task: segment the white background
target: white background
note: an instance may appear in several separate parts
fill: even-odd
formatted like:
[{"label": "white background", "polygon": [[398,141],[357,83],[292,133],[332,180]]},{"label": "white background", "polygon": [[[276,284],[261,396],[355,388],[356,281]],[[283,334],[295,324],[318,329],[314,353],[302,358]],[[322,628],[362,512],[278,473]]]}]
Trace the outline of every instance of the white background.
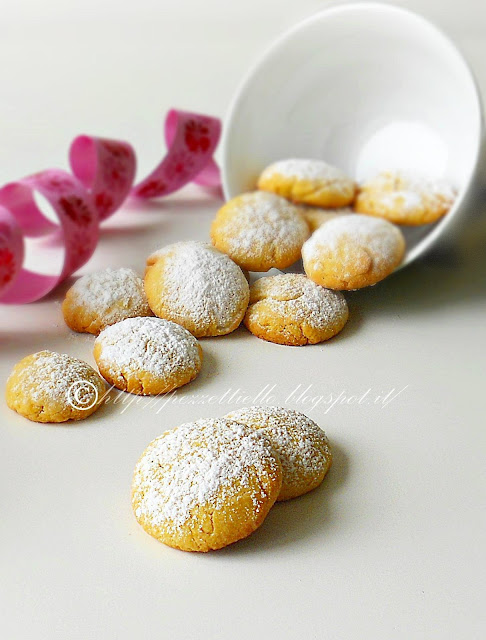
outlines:
[{"label": "white background", "polygon": [[[304,498],[276,506],[261,529],[252,537],[216,554],[196,555],[173,551],[147,536],[134,521],[129,504],[131,471],[145,445],[165,429],[201,416],[224,415],[234,404],[190,406],[170,403],[159,413],[140,404],[106,406],[86,422],[67,426],[45,426],[29,423],[0,404],[0,636],[10,639],[241,638],[481,638],[484,631],[484,411],[485,283],[484,238],[475,233],[466,239],[466,253],[428,258],[372,289],[348,295],[352,318],[343,334],[327,344],[295,350],[259,341],[242,329],[227,337],[203,341],[206,362],[200,378],[176,396],[187,401],[199,394],[222,396],[230,388],[254,396],[266,385],[274,385],[275,402],[304,410],[324,427],[334,446],[335,464],[321,488]],[[80,132],[129,139],[136,147],[142,176],[163,154],[162,117],[171,105],[223,116],[241,76],[270,40],[287,27],[327,4],[308,0],[182,1],[141,0],[127,5],[113,1],[1,1],[0,184],[51,165],[65,167],[69,141]],[[127,264],[142,272],[146,255],[165,243],[186,238],[204,239],[219,201],[191,186],[170,199],[135,208],[132,204],[105,225],[100,247],[84,271]],[[92,362],[92,337],[70,334],[60,315],[61,290],[38,304],[0,309],[1,386],[18,358],[44,348],[66,352]],[[419,0],[399,3],[429,16],[455,38],[472,63],[482,89],[486,91],[486,9],[482,0]],[[296,385],[313,385],[310,395],[357,396],[372,388],[368,398],[404,389],[388,406],[345,404],[312,406],[285,400]]]}]

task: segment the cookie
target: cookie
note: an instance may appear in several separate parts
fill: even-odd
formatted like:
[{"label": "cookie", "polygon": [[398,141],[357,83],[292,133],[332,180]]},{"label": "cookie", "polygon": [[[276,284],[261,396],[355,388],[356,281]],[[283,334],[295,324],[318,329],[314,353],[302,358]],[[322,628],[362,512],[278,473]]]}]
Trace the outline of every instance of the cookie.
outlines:
[{"label": "cookie", "polygon": [[308,225],[311,234],[313,233],[324,224],[330,220],[340,215],[349,215],[355,212],[350,207],[332,208],[326,209],[318,207],[314,207],[303,205],[301,205],[297,208]]},{"label": "cookie", "polygon": [[214,245],[221,251],[227,254],[241,267],[250,271],[267,271],[273,267],[282,269],[291,265],[299,259],[302,245],[309,235],[309,229],[296,207],[284,199],[274,194],[258,191],[240,195],[227,202],[219,211],[211,227],[211,238]]},{"label": "cookie", "polygon": [[149,444],[136,465],[132,486],[132,505],[136,519],[146,532],[168,545],[186,551],[207,551],[221,548],[248,536],[261,525],[280,492],[282,481],[281,465],[268,439],[262,434],[251,428],[226,419],[202,419],[166,432]]},{"label": "cookie", "polygon": [[180,325],[163,319],[148,317],[126,319],[103,330],[95,341],[94,356],[101,374],[110,384],[121,390],[140,395],[155,395],[171,391],[192,381],[198,374],[202,365],[202,350],[196,338]]},{"label": "cookie", "polygon": [[127,318],[152,315],[145,293],[142,279],[131,268],[107,269],[81,277],[67,292],[62,305],[62,310],[66,324],[74,331],[90,333],[96,335],[106,327]]},{"label": "cookie", "polygon": [[59,423],[71,420],[82,420],[97,410],[101,403],[105,392],[105,383],[95,370],[86,363],[68,355],[44,350],[25,357],[15,366],[6,383],[6,400],[9,407],[21,415],[35,422],[48,423]]},{"label": "cookie", "polygon": [[339,290],[352,290],[375,284],[387,276],[401,263],[405,250],[405,240],[399,228],[384,220],[357,214],[339,217],[328,222],[315,232],[303,247],[302,254],[304,269],[309,278],[322,286]]},{"label": "cookie", "polygon": [[404,225],[419,225],[433,223],[445,215],[452,206],[457,195],[456,191],[447,181],[430,179],[408,171],[385,171],[363,184],[357,198],[355,207],[356,211],[369,215],[383,218],[397,224]]},{"label": "cookie", "polygon": [[249,285],[244,273],[229,257],[208,244],[190,241],[172,244],[151,255],[148,259],[145,277],[145,288],[150,306],[157,316],[180,324],[197,337],[216,336],[228,334],[237,328],[243,319],[249,301]]},{"label": "cookie", "polygon": [[320,485],[332,464],[332,456],[328,440],[323,430],[312,420],[300,412],[280,407],[273,407],[254,406],[229,413],[226,418],[241,423],[257,430],[268,438],[279,458],[282,466],[282,486],[277,500],[282,501],[297,497],[310,491]]},{"label": "cookie", "polygon": [[289,159],[276,162],[267,167],[261,174],[257,182],[258,189],[275,193],[294,202],[323,207],[345,207],[353,202],[356,194],[356,184],[340,170],[320,160],[302,159]]},{"label": "cookie", "polygon": [[314,344],[327,340],[341,331],[348,319],[348,309],[346,301],[342,293],[327,289],[315,283],[302,274],[285,274],[258,279],[250,288],[250,303],[244,321],[245,326],[256,336],[274,343],[295,346]]}]

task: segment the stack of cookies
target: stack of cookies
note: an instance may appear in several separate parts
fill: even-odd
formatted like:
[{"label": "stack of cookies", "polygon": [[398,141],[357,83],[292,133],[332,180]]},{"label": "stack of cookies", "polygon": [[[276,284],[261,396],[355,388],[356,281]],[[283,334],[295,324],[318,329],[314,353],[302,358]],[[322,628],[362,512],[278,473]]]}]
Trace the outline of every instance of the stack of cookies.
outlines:
[{"label": "stack of cookies", "polygon": [[331,465],[332,457],[327,437],[317,424],[301,413],[282,408],[254,406],[236,411],[218,419],[204,419],[182,425],[161,435],[149,444],[136,465],[132,485],[132,504],[135,516],[146,532],[168,545],[186,551],[207,551],[221,548],[248,536],[261,525],[273,504],[303,495],[320,485]]}]

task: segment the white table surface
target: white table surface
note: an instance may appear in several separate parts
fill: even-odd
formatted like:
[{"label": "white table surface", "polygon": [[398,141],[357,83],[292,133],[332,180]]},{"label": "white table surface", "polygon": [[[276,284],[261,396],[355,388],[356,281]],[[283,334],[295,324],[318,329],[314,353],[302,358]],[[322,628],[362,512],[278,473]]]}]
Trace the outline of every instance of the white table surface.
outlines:
[{"label": "white table surface", "polygon": [[[484,425],[486,269],[483,237],[474,234],[463,254],[430,257],[371,289],[348,295],[352,318],[341,335],[327,344],[298,349],[262,342],[241,328],[229,337],[204,340],[205,364],[199,379],[176,394],[159,412],[142,401],[106,406],[85,422],[61,426],[38,425],[19,417],[0,402],[0,636],[8,640],[165,638],[170,639],[333,638],[480,638],[484,632],[484,476],[486,439]],[[0,132],[1,140],[0,184],[48,166],[66,166],[67,147],[74,134],[88,132],[129,139],[137,148],[141,175],[154,165],[164,151],[160,122],[169,105],[223,115],[240,76],[266,43],[287,26],[318,9],[323,2],[250,0],[237,5],[220,0],[175,2],[142,0],[131,3],[15,0],[2,3]],[[305,411],[325,428],[334,448],[335,464],[321,488],[302,498],[276,506],[255,535],[220,552],[197,555],[171,550],[145,534],[132,515],[129,499],[131,472],[146,443],[169,427],[203,416],[222,415],[239,403],[228,402],[229,390],[254,398],[268,384],[275,402]],[[207,239],[209,223],[220,202],[192,185],[170,198],[142,206],[129,205],[105,224],[99,249],[82,272],[123,264],[143,271],[145,256],[162,245],[179,239]],[[26,307],[0,307],[0,386],[18,358],[41,349],[59,350],[92,362],[92,336],[72,334],[63,323],[60,308],[64,287],[43,301]],[[483,0],[403,2],[429,16],[453,34],[471,60],[483,90],[486,86],[486,13]],[[313,409],[310,398],[298,401],[287,396],[299,385],[324,400]],[[329,398],[361,396],[370,388],[365,401],[330,405]],[[398,394],[391,402],[371,402],[395,389]],[[217,396],[219,404],[200,403],[204,394]]]}]

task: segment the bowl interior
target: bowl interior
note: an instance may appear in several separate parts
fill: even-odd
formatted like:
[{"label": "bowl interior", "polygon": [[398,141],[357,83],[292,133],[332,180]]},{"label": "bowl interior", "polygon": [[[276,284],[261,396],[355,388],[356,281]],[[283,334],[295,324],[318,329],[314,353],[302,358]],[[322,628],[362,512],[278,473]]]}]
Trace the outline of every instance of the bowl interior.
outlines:
[{"label": "bowl interior", "polygon": [[[223,146],[223,181],[226,198],[254,189],[257,176],[264,167],[273,161],[289,157],[320,158],[343,169],[359,181],[383,169],[406,168],[449,179],[463,193],[468,186],[477,162],[481,132],[481,109],[476,86],[468,67],[452,43],[436,28],[421,17],[402,9],[384,5],[367,3],[335,6],[312,17],[285,34],[272,46],[247,76],[235,98],[229,115]],[[433,225],[406,229],[409,261],[419,253],[429,234],[437,235]],[[455,215],[456,205],[446,217]]]}]

